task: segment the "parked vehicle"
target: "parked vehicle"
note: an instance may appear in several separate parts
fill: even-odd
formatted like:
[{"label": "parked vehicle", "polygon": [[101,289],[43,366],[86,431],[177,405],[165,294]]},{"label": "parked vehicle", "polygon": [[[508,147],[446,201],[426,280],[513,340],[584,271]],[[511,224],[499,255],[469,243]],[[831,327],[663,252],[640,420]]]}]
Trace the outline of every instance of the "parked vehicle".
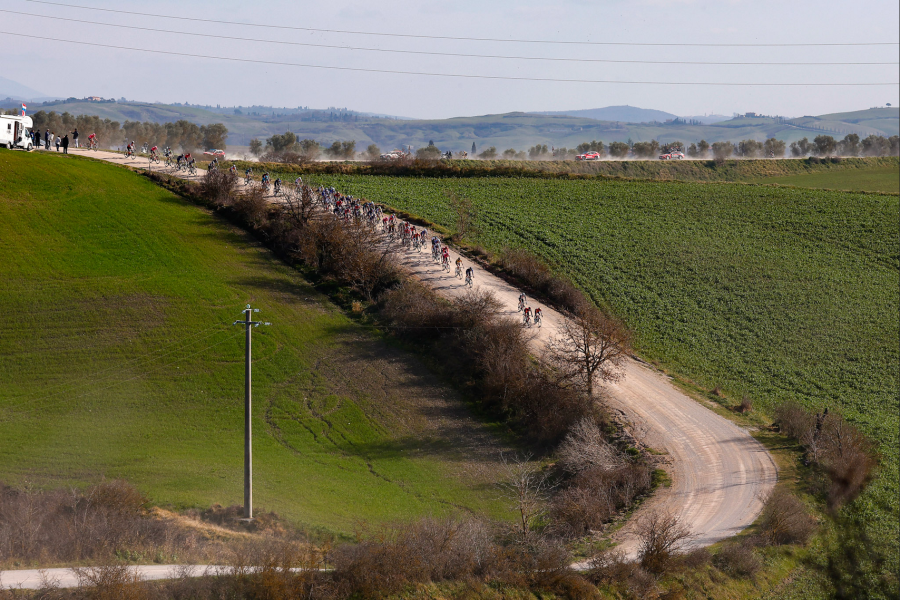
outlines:
[{"label": "parked vehicle", "polygon": [[593,160],[601,160],[601,155],[597,152],[587,152],[576,156],[576,160],[584,161]]},{"label": "parked vehicle", "polygon": [[33,142],[31,136],[31,130],[33,126],[32,117],[11,115],[0,115],[0,143],[9,149],[20,148],[30,151],[33,149]]}]

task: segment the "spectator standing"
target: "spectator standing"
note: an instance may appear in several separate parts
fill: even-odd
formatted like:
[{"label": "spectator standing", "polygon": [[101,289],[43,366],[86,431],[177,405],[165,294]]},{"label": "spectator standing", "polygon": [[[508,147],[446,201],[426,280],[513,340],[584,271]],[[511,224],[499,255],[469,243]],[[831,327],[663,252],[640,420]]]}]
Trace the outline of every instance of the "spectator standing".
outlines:
[{"label": "spectator standing", "polygon": [[62,142],[63,151],[66,155],[68,153],[69,139],[68,134],[67,134],[63,137]]},{"label": "spectator standing", "polygon": [[50,129],[46,129],[45,132],[44,136],[45,144],[45,149],[50,151],[51,147],[51,143],[53,138],[53,134],[48,130]]},{"label": "spectator standing", "polygon": [[79,136],[77,128],[72,132],[73,136],[73,140],[75,148],[79,148],[78,141]]},{"label": "spectator standing", "polygon": [[56,147],[56,151],[59,152],[59,150],[61,143],[61,138],[58,136],[54,136],[56,137],[55,142]]}]

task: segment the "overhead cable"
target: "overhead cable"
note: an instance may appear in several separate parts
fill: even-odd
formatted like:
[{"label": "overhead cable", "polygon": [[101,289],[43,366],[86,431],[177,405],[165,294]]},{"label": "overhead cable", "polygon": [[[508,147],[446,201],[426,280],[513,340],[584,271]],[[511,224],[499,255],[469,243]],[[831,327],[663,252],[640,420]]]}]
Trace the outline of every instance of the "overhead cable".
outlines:
[{"label": "overhead cable", "polygon": [[113,49],[183,57],[207,59],[252,64],[259,64],[329,70],[357,72],[471,79],[568,83],[651,85],[699,86],[778,87],[817,87],[896,86],[900,84],[896,82],[826,83],[785,83],[763,82],[757,83],[721,82],[635,81],[555,78],[445,73],[322,65],[208,55],[153,49],[139,48],[85,41],[74,40],[4,31],[0,31],[3,35]]},{"label": "overhead cable", "polygon": [[769,66],[826,66],[849,65],[898,65],[900,62],[729,62],[638,60],[625,60],[594,58],[540,57],[482,54],[440,52],[415,50],[389,49],[343,45],[265,39],[172,30],[140,26],[110,23],[0,9],[0,12],[39,18],[125,29],[217,39],[283,45],[369,52],[468,58],[540,61],[594,63],[689,65],[720,65],[737,66],[746,65]]},{"label": "overhead cable", "polygon": [[839,42],[817,43],[734,43],[730,44],[700,43],[629,42],[601,42],[570,40],[566,41],[552,40],[486,38],[474,37],[391,33],[381,32],[344,30],[242,22],[149,13],[77,5],[41,0],[25,0],[34,3],[85,10],[196,22],[309,32],[318,33],[336,33],[348,35],[363,35],[387,37],[438,40],[472,41],[512,43],[617,46],[640,47],[656,47],[660,46],[675,47],[817,47],[840,46],[898,46],[900,42]]}]

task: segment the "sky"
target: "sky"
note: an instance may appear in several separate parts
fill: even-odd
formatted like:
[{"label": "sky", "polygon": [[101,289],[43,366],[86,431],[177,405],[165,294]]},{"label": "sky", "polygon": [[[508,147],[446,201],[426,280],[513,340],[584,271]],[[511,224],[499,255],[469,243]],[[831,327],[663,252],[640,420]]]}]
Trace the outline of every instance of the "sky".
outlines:
[{"label": "sky", "polygon": [[[900,4],[895,0],[876,1],[804,0],[674,0],[516,1],[500,0],[307,2],[294,0],[194,1],[60,0],[55,4],[25,0],[0,0],[0,56],[4,56],[2,75],[50,96],[81,97],[89,95],[171,103],[329,107],[419,118],[442,118],[522,111],[574,110],[626,104],[684,115],[755,113],[794,117],[898,104],[898,65],[773,65],[777,62],[899,62]],[[191,57],[69,43],[62,40],[189,54],[308,65],[292,66]],[[81,9],[76,6],[256,24],[268,27],[211,23]],[[265,42],[184,35],[53,19],[46,16],[216,36],[254,38]],[[643,64],[596,61],[749,62],[755,65]],[[886,46],[774,47],[760,44],[820,44],[888,42]],[[772,83],[891,83],[879,86],[776,86]],[[537,60],[451,56],[447,54],[471,54],[569,60]],[[660,46],[619,44],[747,44],[751,46]],[[444,40],[439,37],[488,38],[505,41]],[[385,71],[464,75],[460,77],[389,73]],[[329,32],[325,29],[395,35],[369,35]],[[737,86],[704,85],[700,82],[754,84]],[[523,40],[579,43],[529,43]],[[44,38],[15,37],[10,32]]]}]

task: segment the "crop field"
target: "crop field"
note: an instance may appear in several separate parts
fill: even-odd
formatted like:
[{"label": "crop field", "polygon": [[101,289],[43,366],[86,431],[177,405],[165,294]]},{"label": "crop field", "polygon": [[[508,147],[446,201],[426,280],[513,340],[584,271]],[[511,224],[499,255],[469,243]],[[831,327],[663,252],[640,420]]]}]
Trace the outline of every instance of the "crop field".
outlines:
[{"label": "crop field", "polygon": [[840,409],[877,441],[884,456],[881,474],[857,506],[880,536],[895,536],[898,524],[898,396],[900,373],[898,273],[899,197],[749,185],[506,178],[442,179],[315,175],[316,182],[413,213],[452,229],[455,218],[449,207],[447,191],[470,198],[477,210],[478,237],[470,240],[496,252],[506,246],[528,248],[574,279],[596,302],[623,318],[635,332],[639,354],[708,389],[718,386],[734,399],[748,393],[756,407],[769,412],[776,403],[794,399],[813,409]]},{"label": "crop field", "polygon": [[459,400],[413,357],[353,322],[249,236],[125,169],[79,158],[0,150],[0,261],[3,265],[0,309],[0,481],[17,487],[81,485],[105,478],[124,478],[136,484],[156,504],[179,508],[242,504],[244,346],[242,329],[231,325],[247,302],[260,309],[259,319],[273,323],[254,332],[254,431],[255,504],[312,529],[347,535],[359,521],[377,522],[466,509],[502,518],[505,513],[491,486],[501,448],[486,425],[472,418]]},{"label": "crop field", "polygon": [[893,193],[900,193],[900,169],[896,166],[884,166],[865,169],[828,172],[748,179],[749,182],[760,183],[774,183],[801,187],[856,191],[877,191]]}]

